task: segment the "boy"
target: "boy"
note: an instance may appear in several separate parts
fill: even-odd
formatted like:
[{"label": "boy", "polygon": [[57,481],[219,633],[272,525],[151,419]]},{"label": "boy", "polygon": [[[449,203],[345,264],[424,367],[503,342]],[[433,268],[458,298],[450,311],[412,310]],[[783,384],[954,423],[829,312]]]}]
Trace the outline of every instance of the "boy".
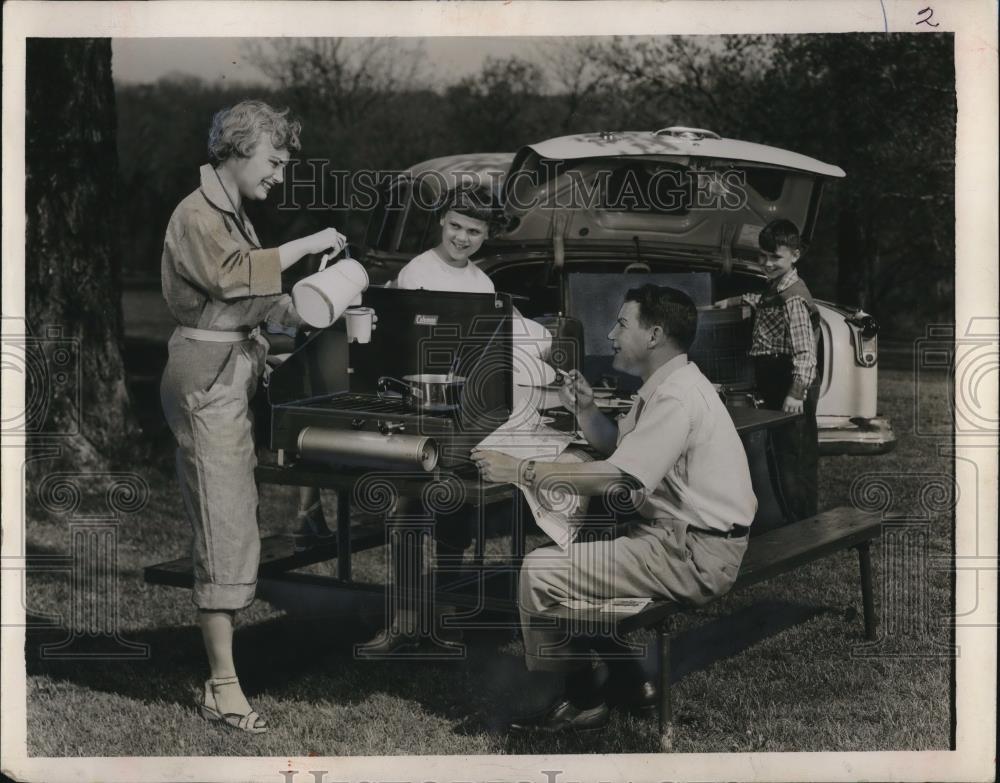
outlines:
[{"label": "boy", "polygon": [[779,486],[789,512],[796,520],[816,514],[818,445],[817,440],[816,409],[818,393],[817,341],[820,317],[809,291],[795,268],[803,250],[800,234],[793,222],[779,218],[765,226],[759,237],[761,257],[769,282],[764,294],[747,294],[732,300],[724,300],[725,304],[745,303],[753,307],[752,345],[749,354],[753,357],[757,390],[768,409],[804,414],[791,425],[774,431],[773,441],[779,472]]}]

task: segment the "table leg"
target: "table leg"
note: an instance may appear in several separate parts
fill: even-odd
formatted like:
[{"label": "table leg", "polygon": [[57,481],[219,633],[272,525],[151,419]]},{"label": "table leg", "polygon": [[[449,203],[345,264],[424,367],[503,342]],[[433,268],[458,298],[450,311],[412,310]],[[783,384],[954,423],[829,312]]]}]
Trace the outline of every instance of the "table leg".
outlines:
[{"label": "table leg", "polygon": [[672,702],[670,689],[671,675],[670,653],[671,647],[671,622],[669,618],[662,622],[658,630],[659,686],[659,726],[660,746],[661,752],[673,752],[673,719]]},{"label": "table leg", "polygon": [[769,430],[757,430],[741,436],[750,469],[753,490],[758,502],[758,507],[754,521],[755,529],[769,529],[783,525],[790,521],[786,507],[781,496],[777,465],[773,449]]},{"label": "table leg", "polygon": [[515,496],[511,507],[512,511],[511,530],[511,557],[512,563],[520,563],[525,557],[525,539],[528,520],[532,518],[530,508],[522,493],[515,488],[514,492]]},{"label": "table leg", "polygon": [[877,619],[875,611],[871,561],[870,552],[870,542],[865,541],[857,547],[859,557],[864,619],[866,638],[873,641],[877,639]]},{"label": "table leg", "polygon": [[345,490],[337,490],[337,575],[340,580],[347,582],[351,582],[351,512],[350,493]]}]

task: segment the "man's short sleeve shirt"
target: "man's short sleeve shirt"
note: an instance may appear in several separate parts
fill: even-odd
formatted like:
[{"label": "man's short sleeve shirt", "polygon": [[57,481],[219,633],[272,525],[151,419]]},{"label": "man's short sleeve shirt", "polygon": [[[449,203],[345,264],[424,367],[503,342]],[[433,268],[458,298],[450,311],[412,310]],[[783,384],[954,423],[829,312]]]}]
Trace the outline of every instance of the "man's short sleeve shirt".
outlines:
[{"label": "man's short sleeve shirt", "polygon": [[640,515],[648,519],[677,518],[697,527],[728,531],[734,524],[749,525],[755,515],[757,505],[744,448],[730,416],[712,385],[694,364],[681,355],[666,363],[644,383],[632,408],[619,422],[618,446],[608,461],[643,485],[637,505]]}]

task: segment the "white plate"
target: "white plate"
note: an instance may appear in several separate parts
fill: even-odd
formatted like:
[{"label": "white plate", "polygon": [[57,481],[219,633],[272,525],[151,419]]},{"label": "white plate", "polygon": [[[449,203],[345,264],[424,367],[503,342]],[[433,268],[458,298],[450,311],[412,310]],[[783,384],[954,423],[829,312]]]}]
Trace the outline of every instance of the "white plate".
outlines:
[{"label": "white plate", "polygon": [[595,399],[595,405],[600,408],[618,409],[619,408],[627,408],[631,407],[633,403],[631,400],[615,399],[599,399]]},{"label": "white plate", "polygon": [[523,351],[514,355],[513,368],[513,376],[515,384],[519,386],[536,387],[547,387],[555,382],[557,375],[553,367]]}]

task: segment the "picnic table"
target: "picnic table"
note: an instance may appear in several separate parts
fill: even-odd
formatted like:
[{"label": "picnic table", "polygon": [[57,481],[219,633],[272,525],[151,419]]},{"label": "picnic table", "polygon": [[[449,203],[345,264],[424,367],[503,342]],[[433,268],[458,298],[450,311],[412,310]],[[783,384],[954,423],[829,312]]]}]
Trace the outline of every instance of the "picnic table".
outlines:
[{"label": "picnic table", "polygon": [[[525,536],[533,524],[526,506],[510,485],[493,484],[482,480],[473,466],[424,472],[377,472],[301,462],[292,465],[260,464],[256,470],[257,483],[290,486],[311,486],[337,491],[337,521],[334,541],[297,552],[290,533],[263,537],[258,578],[292,582],[316,588],[373,593],[387,591],[390,605],[406,598],[427,604],[436,599],[467,610],[463,616],[470,622],[478,614],[516,616],[516,576],[525,551]],[[511,545],[508,560],[484,563],[485,530],[480,527],[471,564],[443,563],[436,568],[437,576],[447,576],[447,587],[439,590],[422,562],[413,563],[407,584],[374,585],[353,580],[352,554],[386,544],[392,549],[412,548],[414,539],[432,534],[434,521],[432,515],[414,513],[414,508],[432,492],[459,493],[473,509],[500,503],[511,504]],[[774,428],[788,424],[797,415],[745,406],[727,408],[746,448],[759,509],[752,530],[768,530],[792,522],[782,503],[770,470],[768,433]],[[189,588],[193,585],[193,571],[189,556],[146,567],[144,575],[146,582]],[[336,577],[298,573],[298,568],[335,559]]]},{"label": "picnic table", "polygon": [[[369,502],[367,520],[352,525],[353,505],[372,472],[301,463],[293,465],[261,464],[255,473],[259,484],[314,486],[337,491],[336,538],[330,544],[296,552],[289,534],[263,538],[258,578],[321,591],[349,591],[372,598],[386,597],[391,608],[402,596],[427,608],[436,600],[457,610],[447,621],[450,627],[508,627],[517,622],[516,585],[531,515],[510,486],[484,482],[473,467],[428,473],[378,474],[385,492],[376,492],[376,510]],[[734,591],[786,573],[818,559],[852,548],[858,551],[865,635],[875,639],[876,619],[869,544],[881,534],[878,516],[849,508],[835,508],[804,520],[792,520],[777,491],[769,435],[775,428],[788,425],[797,415],[748,407],[727,407],[746,450],[758,505],[748,549]],[[436,486],[443,491],[459,491],[469,505],[480,508],[512,500],[511,549],[508,560],[483,562],[483,530],[477,537],[473,564],[439,564],[433,575],[420,562],[408,583],[387,586],[361,583],[352,579],[351,553],[383,545],[418,553],[424,550],[414,542],[433,533],[433,517],[407,515]],[[601,618],[617,638],[644,627],[656,629],[658,645],[659,722],[661,750],[672,751],[673,736],[670,657],[671,619],[689,608],[667,600],[654,600],[636,613]],[[146,582],[191,588],[192,582],[191,560],[187,557],[145,568]],[[593,610],[558,606],[544,620],[575,627],[593,620]],[[300,573],[296,569],[333,558],[337,563],[337,577]],[[441,644],[436,651],[444,655],[462,655],[461,651]],[[439,588],[435,577],[451,572],[447,588]],[[422,626],[431,644],[436,642],[436,628]],[[504,618],[491,624],[485,617]]]}]

